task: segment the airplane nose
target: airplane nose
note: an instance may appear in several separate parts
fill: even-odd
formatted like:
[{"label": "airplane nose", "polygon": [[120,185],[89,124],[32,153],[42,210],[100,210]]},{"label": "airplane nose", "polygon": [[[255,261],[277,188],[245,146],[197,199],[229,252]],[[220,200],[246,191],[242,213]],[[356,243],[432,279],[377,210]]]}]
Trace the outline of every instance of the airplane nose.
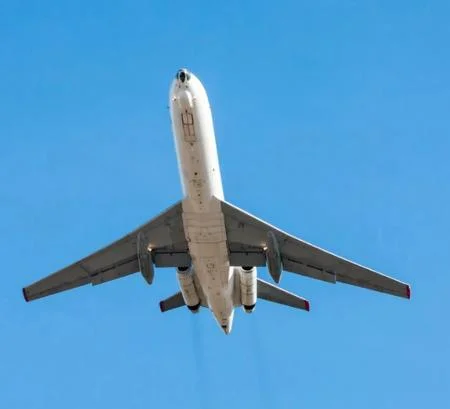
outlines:
[{"label": "airplane nose", "polygon": [[230,333],[230,329],[228,325],[223,325],[221,326],[225,334],[228,335]]},{"label": "airplane nose", "polygon": [[190,75],[188,71],[187,70],[183,68],[184,69],[181,69],[177,72],[176,77],[181,83],[184,83],[190,79]]}]

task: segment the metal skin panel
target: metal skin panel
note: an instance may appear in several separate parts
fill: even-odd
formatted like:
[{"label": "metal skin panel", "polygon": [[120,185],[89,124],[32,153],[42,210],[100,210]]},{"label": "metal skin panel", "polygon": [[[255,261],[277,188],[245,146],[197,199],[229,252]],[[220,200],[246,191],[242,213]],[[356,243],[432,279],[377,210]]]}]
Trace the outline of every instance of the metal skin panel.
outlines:
[{"label": "metal skin panel", "polygon": [[266,257],[263,251],[255,252],[251,252],[231,251],[230,249],[229,257],[231,266],[249,266],[262,267],[266,266]]}]

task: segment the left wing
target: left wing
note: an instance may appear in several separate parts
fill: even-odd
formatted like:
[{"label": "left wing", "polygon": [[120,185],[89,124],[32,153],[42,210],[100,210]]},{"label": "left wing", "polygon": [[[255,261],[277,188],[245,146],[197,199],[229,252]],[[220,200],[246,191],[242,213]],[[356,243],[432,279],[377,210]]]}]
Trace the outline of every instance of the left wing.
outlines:
[{"label": "left wing", "polygon": [[265,251],[269,234],[274,236],[278,244],[281,260],[282,268],[287,271],[332,283],[341,282],[406,298],[410,298],[410,288],[407,284],[345,259],[290,235],[229,203],[221,200],[221,207],[224,215],[231,265],[266,266],[266,255]]},{"label": "left wing", "polygon": [[[182,207],[180,201],[158,216],[117,241],[81,260],[51,275],[24,288],[23,293],[25,300],[29,301],[81,286],[88,284],[96,285],[141,271],[149,284],[153,279],[153,265],[160,267],[171,267],[185,265],[190,265],[190,258],[187,248],[182,220]],[[146,251],[149,246],[152,252]]]}]

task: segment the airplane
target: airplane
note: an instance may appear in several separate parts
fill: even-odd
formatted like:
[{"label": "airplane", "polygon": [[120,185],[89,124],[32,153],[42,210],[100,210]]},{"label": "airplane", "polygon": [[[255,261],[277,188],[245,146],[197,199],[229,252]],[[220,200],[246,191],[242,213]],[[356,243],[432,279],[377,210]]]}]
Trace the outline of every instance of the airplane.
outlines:
[{"label": "airplane", "polygon": [[160,311],[164,312],[185,306],[195,314],[203,307],[210,309],[225,335],[231,332],[235,308],[242,307],[246,313],[252,313],[259,299],[309,311],[309,301],[258,277],[257,267],[266,266],[273,281],[279,284],[282,270],[334,284],[340,282],[410,299],[411,291],[409,285],[329,252],[291,235],[226,201],[224,196],[211,109],[206,91],[200,80],[189,70],[183,68],[178,70],[171,84],[169,98],[170,115],[183,194],[183,199],[125,236],[100,250],[24,288],[23,295],[27,302],[88,284],[97,285],[135,273],[140,272],[147,283],[152,285],[156,267],[175,267],[180,290],[160,303]]}]

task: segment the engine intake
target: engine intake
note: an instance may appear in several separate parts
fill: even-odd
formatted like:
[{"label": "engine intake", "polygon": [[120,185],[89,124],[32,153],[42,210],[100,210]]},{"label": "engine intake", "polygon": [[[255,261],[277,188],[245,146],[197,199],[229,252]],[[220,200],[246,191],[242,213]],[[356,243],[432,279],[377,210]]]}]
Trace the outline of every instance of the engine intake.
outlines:
[{"label": "engine intake", "polygon": [[243,305],[244,309],[244,310],[246,313],[250,313],[253,312],[254,308],[255,308],[256,304],[252,304],[254,305]]}]

